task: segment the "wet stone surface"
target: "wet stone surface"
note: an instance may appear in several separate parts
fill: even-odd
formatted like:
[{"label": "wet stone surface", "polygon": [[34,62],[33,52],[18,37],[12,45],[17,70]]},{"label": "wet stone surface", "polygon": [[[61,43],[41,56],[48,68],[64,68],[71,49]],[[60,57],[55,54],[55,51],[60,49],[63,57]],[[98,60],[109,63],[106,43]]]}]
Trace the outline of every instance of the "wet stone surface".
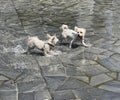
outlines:
[{"label": "wet stone surface", "polygon": [[[0,0],[0,100],[120,100],[120,38],[119,27],[120,21],[120,1],[118,0],[70,0],[18,0]],[[27,47],[26,42],[28,36],[38,36],[42,40],[46,40],[46,33],[52,34],[56,33],[57,37],[61,40],[61,32],[60,27],[63,23],[69,25],[70,28],[74,29],[74,26],[82,27],[87,29],[85,38],[85,42],[93,45],[90,47],[86,47],[82,46],[80,40],[74,41],[72,49],[68,48],[70,39],[63,40],[63,42],[58,44],[57,45],[54,50],[55,55],[48,57],[43,56],[42,52],[36,49],[32,51],[31,55],[27,55],[23,52],[25,52]]]}]

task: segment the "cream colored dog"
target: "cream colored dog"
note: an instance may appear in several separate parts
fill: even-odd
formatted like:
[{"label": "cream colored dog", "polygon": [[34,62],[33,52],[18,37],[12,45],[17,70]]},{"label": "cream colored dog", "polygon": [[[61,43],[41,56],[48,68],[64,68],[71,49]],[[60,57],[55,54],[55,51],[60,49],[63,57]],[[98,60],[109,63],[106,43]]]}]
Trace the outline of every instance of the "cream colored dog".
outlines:
[{"label": "cream colored dog", "polygon": [[48,54],[57,43],[59,40],[56,36],[57,35],[50,36],[52,35],[47,34],[47,36],[48,40],[46,41],[40,40],[37,36],[31,37],[29,35],[27,42],[27,46],[28,46],[27,50],[27,54],[30,53],[31,50],[35,48],[40,49],[38,50],[43,50],[45,56],[49,55]]}]

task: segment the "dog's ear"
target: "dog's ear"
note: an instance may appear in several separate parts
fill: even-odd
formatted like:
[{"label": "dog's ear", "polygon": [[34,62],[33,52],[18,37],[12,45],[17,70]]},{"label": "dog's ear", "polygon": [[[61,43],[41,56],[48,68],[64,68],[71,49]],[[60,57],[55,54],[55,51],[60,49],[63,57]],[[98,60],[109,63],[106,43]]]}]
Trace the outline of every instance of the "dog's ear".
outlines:
[{"label": "dog's ear", "polygon": [[75,25],[74,30],[77,31],[78,29],[77,25],[76,27]]},{"label": "dog's ear", "polygon": [[68,25],[64,24],[60,27],[62,27],[62,29],[69,29]]},{"label": "dog's ear", "polygon": [[51,37],[51,35],[49,34],[47,34],[47,38],[50,39]]},{"label": "dog's ear", "polygon": [[84,30],[86,34],[86,29],[84,29]]},{"label": "dog's ear", "polygon": [[82,33],[85,35],[86,33],[86,29],[85,28],[81,28]]}]

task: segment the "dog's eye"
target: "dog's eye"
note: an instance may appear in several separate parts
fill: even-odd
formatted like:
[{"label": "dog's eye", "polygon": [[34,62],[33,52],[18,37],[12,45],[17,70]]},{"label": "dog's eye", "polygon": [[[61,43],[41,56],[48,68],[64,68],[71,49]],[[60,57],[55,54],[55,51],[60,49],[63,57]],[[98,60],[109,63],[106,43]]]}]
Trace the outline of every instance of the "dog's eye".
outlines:
[{"label": "dog's eye", "polygon": [[80,33],[82,33],[81,31]]}]

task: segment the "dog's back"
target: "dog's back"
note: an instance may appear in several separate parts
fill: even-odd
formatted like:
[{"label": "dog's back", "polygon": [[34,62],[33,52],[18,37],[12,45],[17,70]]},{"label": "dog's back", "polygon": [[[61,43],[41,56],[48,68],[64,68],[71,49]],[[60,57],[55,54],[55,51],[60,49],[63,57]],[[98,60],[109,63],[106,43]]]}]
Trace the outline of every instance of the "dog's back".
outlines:
[{"label": "dog's back", "polygon": [[28,37],[28,40],[27,44],[29,47],[33,47],[34,46],[40,49],[42,49],[44,45],[44,41],[40,40],[38,40],[40,39],[36,36],[32,37]]},{"label": "dog's back", "polygon": [[61,27],[63,31],[62,33],[61,33],[64,38],[71,37],[69,38],[74,38],[77,33],[78,32],[73,31],[75,30],[69,29],[67,25],[63,24]]}]

